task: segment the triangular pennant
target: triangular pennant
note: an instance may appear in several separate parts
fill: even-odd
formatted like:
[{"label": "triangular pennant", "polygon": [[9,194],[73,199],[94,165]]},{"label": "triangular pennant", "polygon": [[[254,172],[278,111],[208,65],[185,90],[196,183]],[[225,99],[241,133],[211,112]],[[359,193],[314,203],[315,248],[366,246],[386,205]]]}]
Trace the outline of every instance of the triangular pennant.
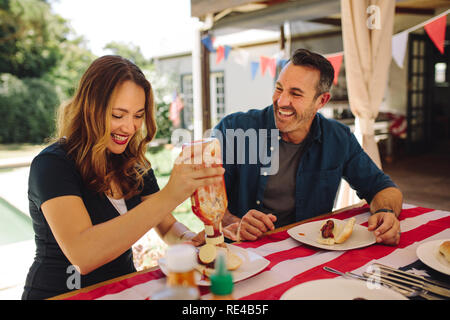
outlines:
[{"label": "triangular pennant", "polygon": [[333,82],[335,86],[336,85],[338,81],[338,77],[343,58],[343,53],[325,57],[329,60],[329,61],[333,67],[334,71],[334,78]]},{"label": "triangular pennant", "polygon": [[211,52],[215,52],[216,51],[213,46],[213,43],[214,39],[210,36],[209,35],[207,36],[202,38],[201,41],[206,48]]},{"label": "triangular pennant", "polygon": [[224,48],[223,46],[219,46],[217,49],[216,54],[216,64],[219,64],[224,57]]},{"label": "triangular pennant", "polygon": [[282,59],[278,61],[278,65],[279,65],[281,69],[285,67],[284,66],[288,63],[289,60],[286,59]]},{"label": "triangular pennant", "polygon": [[259,67],[259,62],[251,62],[251,69],[252,79],[253,81],[255,77]]},{"label": "triangular pennant", "polygon": [[275,78],[276,72],[276,60],[275,58],[271,58],[270,60],[269,58],[268,65],[270,74],[272,78]]},{"label": "triangular pennant", "polygon": [[261,70],[262,76],[264,76],[270,59],[264,56],[261,56],[260,59],[261,66]]},{"label": "triangular pennant", "polygon": [[234,49],[233,52],[234,61],[238,64],[242,66],[247,66],[250,54],[249,55],[248,51],[241,49]]},{"label": "triangular pennant", "polygon": [[229,54],[232,48],[231,46],[225,45],[224,48],[224,55],[226,61],[227,59]]},{"label": "triangular pennant", "polygon": [[392,37],[392,56],[397,65],[401,68],[403,68],[403,64],[406,51],[407,44],[409,32],[402,32],[397,34]]},{"label": "triangular pennant", "polygon": [[447,16],[445,15],[433,21],[432,21],[424,26],[424,28],[431,39],[435,45],[441,53],[442,54],[444,54],[444,43],[445,39],[446,23]]}]

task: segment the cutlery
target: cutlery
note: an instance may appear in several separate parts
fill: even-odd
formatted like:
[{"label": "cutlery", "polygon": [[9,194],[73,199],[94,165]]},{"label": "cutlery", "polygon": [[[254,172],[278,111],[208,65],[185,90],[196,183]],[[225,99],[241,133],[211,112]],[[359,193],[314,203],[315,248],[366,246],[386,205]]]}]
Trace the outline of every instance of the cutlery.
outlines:
[{"label": "cutlery", "polygon": [[391,271],[386,271],[387,269],[383,267],[379,267],[379,272],[370,273],[379,277],[383,277],[387,280],[389,280],[397,282],[411,286],[414,286],[433,293],[446,297],[450,297],[450,290],[434,284],[428,283],[422,280],[419,280],[413,277],[409,277],[409,275],[405,275],[400,273],[395,273]]},{"label": "cutlery", "polygon": [[[373,273],[368,273],[366,272],[362,275],[368,280],[377,281],[381,283],[389,286],[390,288],[395,290],[403,294],[408,297],[420,296],[428,300],[444,300],[434,295],[429,294],[427,290],[415,286],[411,287],[394,282],[387,279],[386,280],[386,276],[380,275]],[[402,293],[402,291],[408,292],[408,294]]]},{"label": "cutlery", "polygon": [[[393,286],[386,282],[385,281],[384,285],[389,288],[392,289],[409,298],[418,296],[419,295],[424,293],[423,290],[415,290],[411,288],[401,288]],[[351,272],[348,272],[344,273],[335,269],[326,266],[322,268],[326,271],[337,274],[346,278],[356,279],[361,280],[366,282],[370,279]]]},{"label": "cutlery", "polygon": [[402,275],[408,277],[408,278],[432,284],[432,285],[436,285],[445,289],[447,289],[449,294],[450,294],[450,285],[447,284],[436,280],[429,279],[425,277],[408,272],[407,272],[390,267],[389,266],[378,263],[374,263],[373,265],[374,267],[378,267],[383,270],[388,271],[389,271],[396,274],[394,275],[400,276]]},{"label": "cutlery", "polygon": [[[397,284],[387,280],[382,280],[384,281],[379,280],[379,283],[383,284],[387,287],[409,298],[420,296],[426,299],[431,300],[442,300],[439,298],[437,298],[428,294],[425,290],[421,289],[415,289],[401,285]],[[370,278],[371,274],[367,274],[370,276],[361,276],[352,272],[348,272],[344,273],[335,269],[326,266],[322,268],[326,271],[337,274],[346,278],[350,278],[365,281],[371,280],[374,278]]]}]

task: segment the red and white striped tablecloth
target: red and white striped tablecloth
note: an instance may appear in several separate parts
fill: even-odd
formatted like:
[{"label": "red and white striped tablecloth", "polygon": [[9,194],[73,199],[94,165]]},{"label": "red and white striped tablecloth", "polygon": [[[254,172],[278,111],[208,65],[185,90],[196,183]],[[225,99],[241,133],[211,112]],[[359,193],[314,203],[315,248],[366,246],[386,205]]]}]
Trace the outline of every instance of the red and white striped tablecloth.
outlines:
[{"label": "red and white striped tablecloth", "polygon": [[[408,205],[404,205],[400,217],[402,235],[398,246],[390,246],[379,244],[375,244],[368,247],[346,251],[331,251],[318,249],[303,245],[289,236],[286,231],[274,233],[252,242],[244,242],[236,245],[252,251],[266,258],[270,263],[264,270],[252,277],[235,284],[233,293],[234,299],[269,300],[278,300],[284,292],[294,286],[309,281],[336,277],[337,275],[324,271],[322,266],[328,266],[345,272],[350,270],[360,275],[367,270],[368,266],[376,262],[398,268],[409,265],[418,260],[416,250],[419,245],[428,241],[443,239],[450,239],[450,212],[430,209]],[[166,278],[162,271],[158,269],[146,273],[142,273],[127,279],[108,284],[90,291],[76,294],[67,299],[106,299],[135,300],[148,299],[165,285]],[[366,226],[370,215],[368,205],[336,214],[333,218],[344,220],[354,216],[358,224]],[[210,295],[208,287],[200,287],[202,299],[210,299]]]}]

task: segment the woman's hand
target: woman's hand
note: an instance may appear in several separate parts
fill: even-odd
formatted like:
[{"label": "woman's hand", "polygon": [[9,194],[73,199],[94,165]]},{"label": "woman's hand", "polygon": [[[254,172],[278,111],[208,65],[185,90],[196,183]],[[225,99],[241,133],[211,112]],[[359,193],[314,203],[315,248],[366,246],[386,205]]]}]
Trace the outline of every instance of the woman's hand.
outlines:
[{"label": "woman's hand", "polygon": [[165,188],[168,192],[169,196],[177,200],[178,203],[181,203],[193,194],[195,190],[201,187],[222,182],[223,176],[225,170],[222,166],[210,167],[207,168],[202,165],[196,164],[185,164],[180,161],[180,156],[175,162],[170,178]]}]

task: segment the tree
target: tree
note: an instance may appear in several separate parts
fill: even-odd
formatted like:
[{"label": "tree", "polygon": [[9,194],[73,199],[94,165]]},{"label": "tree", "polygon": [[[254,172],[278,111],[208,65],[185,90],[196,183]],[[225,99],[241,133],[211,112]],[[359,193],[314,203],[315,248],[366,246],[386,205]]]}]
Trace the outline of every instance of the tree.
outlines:
[{"label": "tree", "polygon": [[1,0],[0,5],[0,73],[7,73],[12,74],[20,78],[25,78],[40,77],[53,68],[63,57],[63,53],[60,48],[59,44],[66,40],[66,36],[70,30],[67,26],[65,20],[59,16],[52,13],[49,5],[46,1],[40,0]]}]

